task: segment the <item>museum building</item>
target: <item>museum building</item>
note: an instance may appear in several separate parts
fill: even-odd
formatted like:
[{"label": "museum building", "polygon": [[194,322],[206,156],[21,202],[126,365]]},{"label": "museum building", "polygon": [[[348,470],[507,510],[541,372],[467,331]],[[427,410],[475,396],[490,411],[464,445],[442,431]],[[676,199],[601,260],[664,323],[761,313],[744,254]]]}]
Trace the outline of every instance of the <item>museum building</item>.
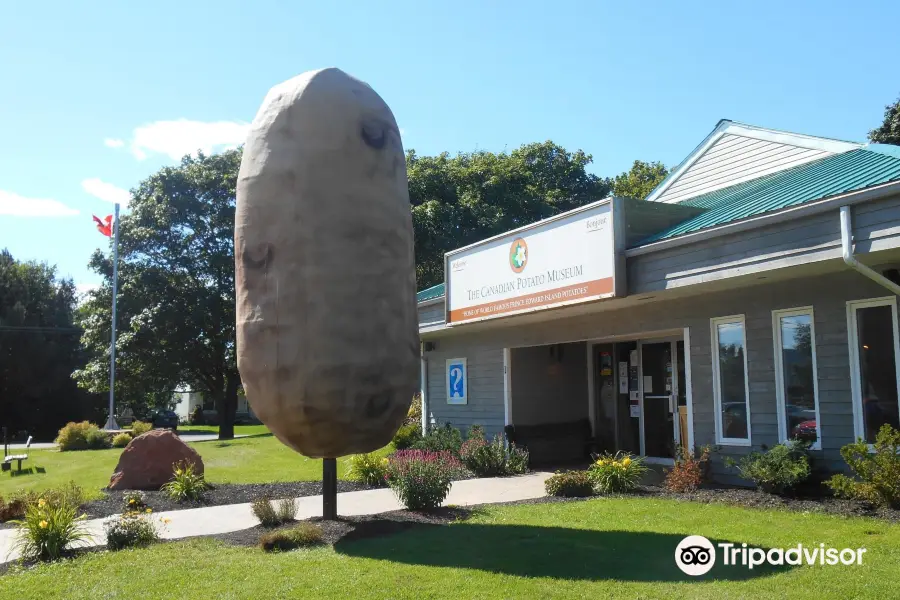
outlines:
[{"label": "museum building", "polygon": [[423,425],[448,423],[463,430],[475,423],[529,447],[534,465],[552,465],[585,458],[590,450],[629,451],[657,464],[671,464],[680,447],[714,446],[713,476],[727,482],[737,474],[722,461],[793,438],[809,440],[816,466],[843,469],[839,448],[861,437],[870,442],[885,422],[897,428],[900,380],[897,296],[900,292],[900,147],[856,143],[778,131],[723,120],[644,201],[611,197],[445,254],[445,281],[417,295],[422,367]]}]

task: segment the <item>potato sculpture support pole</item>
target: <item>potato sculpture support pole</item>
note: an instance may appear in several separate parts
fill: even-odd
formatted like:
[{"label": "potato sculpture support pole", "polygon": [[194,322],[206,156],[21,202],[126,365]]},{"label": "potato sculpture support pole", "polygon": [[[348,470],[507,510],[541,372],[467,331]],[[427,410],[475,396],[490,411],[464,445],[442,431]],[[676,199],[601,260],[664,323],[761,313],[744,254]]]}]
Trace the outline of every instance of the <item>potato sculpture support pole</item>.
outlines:
[{"label": "potato sculpture support pole", "polygon": [[323,460],[323,518],[336,518],[336,458],[371,452],[387,445],[406,418],[410,402],[418,388],[420,362],[413,232],[405,157],[397,123],[388,105],[370,86],[333,67],[305,73],[271,88],[248,131],[237,182],[235,225],[236,359],[246,397],[256,415],[281,442],[304,456]]},{"label": "potato sculpture support pole", "polygon": [[323,484],[322,488],[323,498],[323,519],[328,520],[337,520],[337,474],[336,459],[332,458],[325,458],[323,461]]}]

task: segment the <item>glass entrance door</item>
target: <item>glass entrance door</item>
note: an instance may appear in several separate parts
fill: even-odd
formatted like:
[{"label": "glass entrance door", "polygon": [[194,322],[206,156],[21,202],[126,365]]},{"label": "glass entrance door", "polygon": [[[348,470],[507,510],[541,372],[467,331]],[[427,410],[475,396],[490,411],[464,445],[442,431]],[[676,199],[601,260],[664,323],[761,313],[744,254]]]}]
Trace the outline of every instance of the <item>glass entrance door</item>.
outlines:
[{"label": "glass entrance door", "polygon": [[679,435],[676,416],[680,397],[679,382],[684,371],[678,368],[678,342],[666,341],[645,343],[641,343],[641,367],[642,416],[644,456],[671,459],[675,457],[675,450]]}]

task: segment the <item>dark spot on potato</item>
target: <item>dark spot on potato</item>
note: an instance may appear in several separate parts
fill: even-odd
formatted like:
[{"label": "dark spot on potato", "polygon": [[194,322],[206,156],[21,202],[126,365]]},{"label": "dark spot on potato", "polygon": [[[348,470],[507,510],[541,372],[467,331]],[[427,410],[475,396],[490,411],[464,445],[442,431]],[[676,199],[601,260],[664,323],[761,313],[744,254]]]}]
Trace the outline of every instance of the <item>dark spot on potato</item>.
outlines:
[{"label": "dark spot on potato", "polygon": [[267,243],[256,248],[255,252],[248,249],[245,249],[242,255],[242,261],[245,267],[249,269],[258,269],[267,268],[272,261],[273,255],[273,250],[271,245]]},{"label": "dark spot on potato", "polygon": [[380,123],[372,121],[362,123],[360,134],[363,140],[368,146],[374,149],[379,150],[383,149],[386,143],[387,137],[384,126]]},{"label": "dark spot on potato", "polygon": [[366,403],[364,414],[367,419],[374,419],[382,415],[390,406],[390,398],[382,394],[370,396]]}]

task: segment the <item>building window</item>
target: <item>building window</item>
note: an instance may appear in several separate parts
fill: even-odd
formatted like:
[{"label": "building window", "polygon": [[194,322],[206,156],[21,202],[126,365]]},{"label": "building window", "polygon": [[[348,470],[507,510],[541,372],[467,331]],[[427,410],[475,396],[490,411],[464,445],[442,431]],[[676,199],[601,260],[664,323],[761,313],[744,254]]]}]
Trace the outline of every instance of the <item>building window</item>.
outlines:
[{"label": "building window", "polygon": [[780,440],[797,439],[809,442],[815,450],[821,447],[821,429],[818,408],[818,392],[813,309],[807,308],[773,311],[775,360]]},{"label": "building window", "polygon": [[848,303],[848,325],[851,365],[851,377],[854,406],[855,434],[872,444],[881,426],[888,424],[895,428],[900,428],[898,421],[898,353],[897,309],[895,297]]},{"label": "building window", "polygon": [[711,319],[711,328],[713,351],[713,379],[717,444],[750,446],[750,420],[744,316],[736,316]]}]

